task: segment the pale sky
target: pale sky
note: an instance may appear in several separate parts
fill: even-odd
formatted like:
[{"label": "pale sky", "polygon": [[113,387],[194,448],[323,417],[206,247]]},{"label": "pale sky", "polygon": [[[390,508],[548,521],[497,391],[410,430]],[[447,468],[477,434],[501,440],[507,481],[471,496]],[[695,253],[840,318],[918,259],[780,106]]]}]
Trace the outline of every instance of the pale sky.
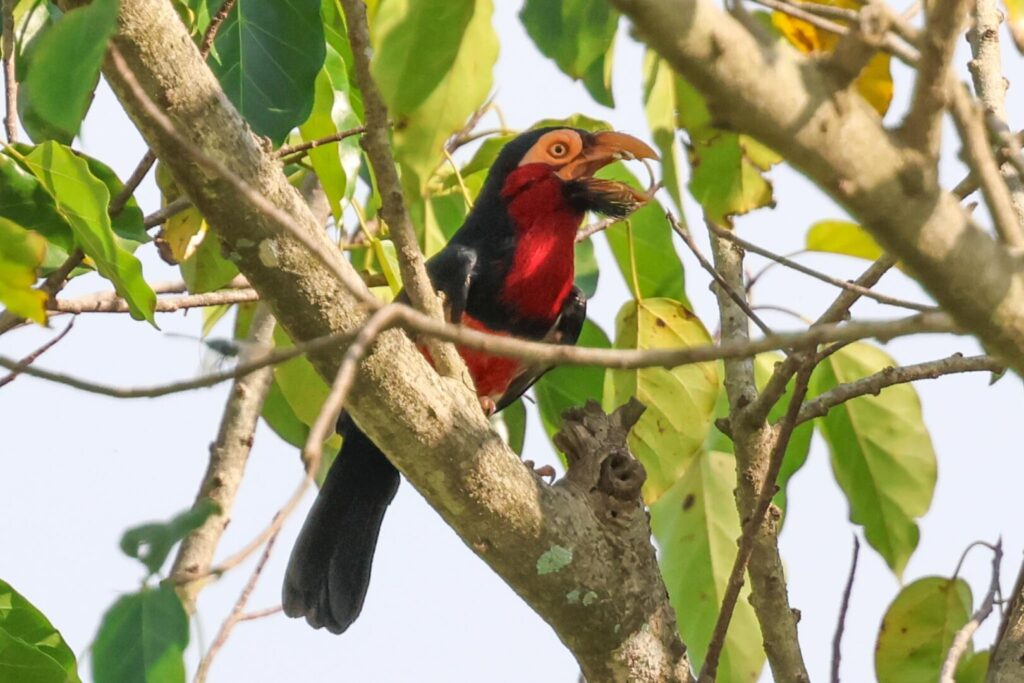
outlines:
[{"label": "pale sky", "polygon": [[[121,554],[116,543],[127,527],[172,516],[192,503],[230,385],[152,400],[118,401],[23,377],[0,391],[4,493],[0,498],[0,575],[48,615],[79,657],[84,680],[90,680],[87,652],[103,613],[120,594],[137,589],[144,572],[138,562]],[[577,681],[578,667],[552,631],[463,544],[409,485],[404,482],[383,526],[366,607],[357,623],[340,638],[281,616],[240,624],[213,664],[210,681],[322,680],[424,683],[479,680],[497,683]],[[963,549],[973,540],[1004,540],[1003,588],[1010,591],[1024,548],[1018,485],[1024,478],[1020,441],[1021,383],[1013,374],[989,388],[987,374],[955,376],[917,385],[938,457],[939,477],[931,509],[921,522],[921,542],[902,579],[951,574]],[[832,476],[823,442],[816,437],[808,463],[789,484],[790,509],[780,543],[790,576],[791,604],[801,610],[800,637],[812,679],[825,680],[829,671],[831,640],[856,528],[847,523],[847,505]],[[580,112],[611,121],[618,129],[648,137],[640,97],[641,49],[620,31],[615,60],[616,111],[605,110],[534,50],[516,16],[519,3],[500,3],[494,22],[503,44],[495,77],[498,102],[513,127]],[[80,315],[71,334],[39,361],[38,366],[122,385],[154,384],[194,376],[208,370],[200,344],[168,336],[124,315]],[[235,511],[218,556],[225,557],[257,534],[292,491],[301,474],[297,452],[261,424]],[[770,173],[779,206],[738,220],[741,235],[781,253],[798,250],[812,221],[846,215],[804,178],[782,165]],[[863,547],[844,643],[843,680],[872,681],[874,644],[882,614],[901,586],[874,550]],[[146,148],[105,85],[90,110],[78,147],[112,165],[122,178],[128,175]],[[256,558],[202,592],[189,651],[189,676],[234,602]],[[781,304],[813,318],[827,306],[837,291],[776,267],[755,290],[755,303]],[[258,609],[278,604],[284,565],[311,496],[290,519],[248,607]],[[887,351],[905,364],[979,350],[973,339],[933,335],[889,343]],[[608,333],[627,292],[601,239],[597,240],[603,273],[591,314]],[[718,315],[705,273],[679,243],[687,271],[688,294],[702,320],[713,331]],[[67,322],[55,317],[52,330],[25,328],[0,337],[0,353],[17,358],[40,346]],[[1004,41],[1011,121],[1024,122],[1024,99],[1015,94],[1024,78],[1021,58]],[[978,601],[988,585],[989,554],[976,549],[962,570]],[[803,258],[803,262],[842,277],[855,277],[867,263],[835,255]],[[532,411],[525,452],[540,463],[557,461]],[[895,271],[886,276],[879,289],[897,296],[926,301],[916,283]],[[158,316],[162,331],[199,335],[200,314]],[[947,126],[944,177],[949,187],[963,176],[951,127]],[[146,246],[139,252],[150,281],[180,278]],[[96,276],[76,279],[66,297],[108,288]],[[898,68],[894,112],[903,111],[910,86],[906,71]],[[867,301],[856,306],[854,315],[874,318],[902,314]],[[147,214],[160,204],[151,178],[136,194]],[[984,626],[974,641],[980,650],[990,644],[999,614]],[[793,319],[766,311],[768,324],[793,330]],[[699,216],[691,201],[688,216]]]}]

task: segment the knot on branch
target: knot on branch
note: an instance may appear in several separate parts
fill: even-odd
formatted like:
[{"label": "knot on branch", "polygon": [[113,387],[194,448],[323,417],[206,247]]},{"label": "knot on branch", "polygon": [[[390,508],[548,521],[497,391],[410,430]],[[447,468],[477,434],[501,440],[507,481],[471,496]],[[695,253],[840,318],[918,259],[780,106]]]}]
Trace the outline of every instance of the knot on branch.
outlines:
[{"label": "knot on branch", "polygon": [[639,400],[633,398],[610,414],[606,414],[596,402],[590,401],[581,408],[570,408],[563,413],[563,429],[553,437],[555,445],[566,454],[569,469],[564,480],[569,485],[577,486],[589,494],[598,494],[593,502],[598,509],[606,508],[612,518],[617,518],[619,512],[636,506],[641,500],[641,490],[647,476],[642,465],[630,452],[626,441],[629,431],[636,423],[646,408]]}]

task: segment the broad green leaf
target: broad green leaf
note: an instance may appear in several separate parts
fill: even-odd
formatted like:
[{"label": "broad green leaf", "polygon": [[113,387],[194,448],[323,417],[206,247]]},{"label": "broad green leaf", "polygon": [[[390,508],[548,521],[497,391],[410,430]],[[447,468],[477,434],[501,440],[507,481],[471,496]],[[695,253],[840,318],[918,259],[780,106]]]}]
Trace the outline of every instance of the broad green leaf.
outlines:
[{"label": "broad green leaf", "polygon": [[[813,422],[809,421],[795,428],[790,438],[779,475],[776,481],[780,491],[773,497],[773,503],[785,512],[788,506],[787,493],[788,480],[806,463],[813,434]],[[754,362],[755,382],[759,391],[763,388],[770,378],[776,363],[782,360],[782,355],[774,352],[768,352],[757,355]],[[705,449],[734,454],[733,440],[720,432],[713,422],[705,443]],[[784,394],[769,413],[768,420],[775,423],[783,417],[788,409],[795,381],[791,380]],[[714,418],[724,418],[729,416],[729,403],[724,387],[720,387]],[[725,375],[719,364],[721,376]]]},{"label": "broad green leaf", "polygon": [[[353,111],[348,97],[350,89],[345,63],[340,56],[332,47],[328,47],[325,63],[315,82],[315,99],[310,117],[298,128],[304,141],[310,141],[326,137],[359,126],[361,122]],[[343,202],[350,199],[355,189],[355,183],[360,163],[359,136],[353,136],[339,142],[317,147],[309,151],[309,158],[327,196],[336,224],[342,224]]]},{"label": "broad green leaf", "polygon": [[172,585],[166,583],[158,588],[144,587],[140,592],[123,596],[104,615],[92,652],[92,670],[95,683],[183,683],[185,679],[184,652],[189,640],[188,617]]},{"label": "broad green leaf", "polygon": [[[704,660],[737,550],[736,539],[742,534],[733,492],[736,485],[735,460],[730,454],[702,451],[695,457],[683,476],[651,508],[651,526],[661,551],[659,561],[672,604],[676,612],[679,631],[695,668],[699,670]],[[749,601],[749,588],[745,587],[736,605],[720,660],[717,681],[721,683],[748,683],[758,680],[765,661],[758,622]]]},{"label": "broad green leaf", "polygon": [[[802,53],[816,55],[833,53],[839,41],[839,36],[782,12],[774,11],[771,15],[771,23],[786,39]],[[893,83],[890,71],[890,54],[879,51],[867,64],[856,79],[857,90],[881,116],[886,113],[893,96]],[[860,10],[861,5],[855,0],[814,0],[818,4],[835,7]],[[843,24],[842,19],[837,22]]]},{"label": "broad green leaf", "polygon": [[[688,303],[685,292],[685,271],[673,244],[671,227],[660,204],[653,200],[628,217],[628,222],[619,222],[604,231],[616,261],[629,289],[634,291],[634,281],[639,287],[639,292],[633,294],[642,298],[655,297],[665,297]],[[634,187],[642,189],[641,184],[620,162],[599,171],[599,176],[627,183]],[[635,261],[636,273],[632,266]]]},{"label": "broad green leaf", "polygon": [[[486,138],[466,165],[462,167],[461,171],[464,181],[471,175],[480,172],[485,174],[491,168],[502,148],[517,136],[510,134],[508,135],[497,135]],[[451,181],[454,183],[454,176]]]},{"label": "broad green leaf", "polygon": [[57,21],[43,30],[28,48],[28,72],[20,88],[19,107],[23,125],[34,141],[53,139],[68,145],[78,132],[83,118],[90,105],[109,37],[114,31],[118,0],[95,0],[86,6],[69,10]]},{"label": "broad green leaf", "polygon": [[276,144],[280,144],[292,129],[307,120],[313,105],[315,80],[324,63],[325,55],[324,32],[320,14],[320,0],[239,0],[217,34],[210,58],[211,68],[218,78],[225,93],[256,133],[267,136]]},{"label": "broad green leaf", "polygon": [[[146,243],[151,241],[144,224],[144,215],[134,195],[128,198],[120,212],[111,218],[112,228],[116,235],[124,240],[138,244]],[[91,157],[79,154],[87,163],[90,173],[106,185],[111,198],[115,197],[123,191],[124,185],[113,170],[103,162]],[[134,251],[134,245],[122,245],[129,249]]]},{"label": "broad green leaf", "polygon": [[70,225],[57,209],[54,200],[37,178],[13,159],[5,154],[0,154],[0,217],[7,218],[25,228],[36,231],[65,252],[70,252],[74,244],[74,239]]},{"label": "broad green leaf", "polygon": [[[716,363],[704,362],[671,368],[647,368],[636,370],[608,370],[605,376],[604,403],[606,409],[621,405],[634,396],[648,408],[630,433],[629,442],[632,451],[644,465],[648,476],[643,490],[647,503],[655,502],[679,479],[703,444],[710,425],[720,384]],[[615,348],[628,349],[685,348],[710,344],[711,338],[701,321],[683,304],[670,299],[654,298],[640,301],[628,300],[617,315]]]},{"label": "broad green leaf", "polygon": [[761,174],[782,159],[777,154],[748,136],[718,130],[712,126],[710,114],[703,98],[693,86],[677,75],[675,83],[677,122],[689,134],[688,157],[692,171],[689,186],[690,191],[712,220],[727,224],[730,217],[774,204],[772,186]]},{"label": "broad green leaf", "polygon": [[530,130],[548,127],[571,127],[593,132],[604,130],[612,130],[613,126],[607,121],[590,117],[584,114],[577,113],[570,116],[559,119],[545,119],[537,122],[530,127]]},{"label": "broad green leaf", "polygon": [[120,541],[120,548],[126,555],[137,559],[145,565],[151,574],[158,573],[174,545],[188,534],[198,528],[210,517],[220,512],[219,504],[208,498],[201,498],[193,506],[165,522],[149,523],[131,528],[124,533]]},{"label": "broad green leaf", "polygon": [[875,669],[879,683],[933,683],[938,680],[941,668],[956,632],[971,618],[972,596],[970,586],[961,579],[948,579],[941,577],[925,577],[905,586],[887,610],[880,629],[875,652]]},{"label": "broad green leaf", "polygon": [[116,291],[127,301],[132,316],[137,319],[144,319],[155,325],[154,314],[156,296],[143,277],[141,264],[136,257],[119,245],[107,212],[110,198],[108,187],[91,173],[87,162],[67,148],[54,142],[46,142],[37,147],[23,160],[53,198],[59,211],[71,227],[78,247],[93,261],[99,273],[113,284]]},{"label": "broad green leaf", "polygon": [[[825,417],[817,419],[818,427],[828,446],[834,474],[849,503],[851,521],[864,527],[866,539],[879,552],[896,574],[900,575],[918,543],[919,533],[915,520],[928,510],[936,482],[936,460],[931,441],[923,421],[919,399],[912,384],[898,384],[885,389],[877,396],[861,396],[834,408]],[[850,382],[898,364],[882,350],[865,343],[850,344],[832,355],[817,368],[812,376],[810,395],[817,396],[843,383]]]},{"label": "broad green leaf", "polygon": [[474,0],[386,0],[378,13],[373,27],[376,40],[371,69],[391,116],[399,118],[415,110],[440,84],[453,65],[459,52],[464,34],[474,11]]},{"label": "broad green leaf", "polygon": [[[308,427],[314,423],[329,392],[329,388],[310,363],[304,356],[299,356],[284,363],[276,365],[274,369],[274,377],[282,395],[298,419]],[[274,332],[275,347],[281,349],[293,346],[292,342],[280,326],[276,326]],[[335,433],[324,444],[325,451],[337,452],[341,444],[341,437]]]},{"label": "broad green leaf", "polygon": [[601,105],[612,106],[610,76],[604,76],[610,69],[610,56],[620,16],[609,4],[587,0],[564,0],[558,3],[547,0],[527,0],[519,16],[527,32],[541,53],[554,61],[562,71],[575,80],[584,79],[588,90]]},{"label": "broad green leaf", "polygon": [[22,683],[79,683],[76,659],[74,654],[61,635],[41,612],[23,596],[4,581],[0,579],[0,680]]},{"label": "broad green leaf", "polygon": [[574,268],[575,276],[574,283],[584,294],[588,299],[594,296],[598,285],[599,277],[599,265],[594,252],[593,240],[589,238],[576,244],[574,256]]},{"label": "broad green leaf", "polygon": [[823,220],[815,223],[809,229],[805,239],[805,246],[807,250],[847,255],[869,260],[876,260],[885,253],[871,235],[856,223],[838,220]]},{"label": "broad green leaf", "polygon": [[1007,24],[1014,42],[1019,52],[1024,53],[1024,0],[1003,0],[1007,10]]},{"label": "broad green leaf", "polygon": [[180,264],[182,275],[190,293],[201,293],[213,291],[221,288],[233,279],[239,272],[237,266],[223,255],[223,249],[218,236],[210,230],[204,221],[200,239],[193,253]]},{"label": "broad green leaf", "polygon": [[598,60],[594,62],[582,78],[582,82],[586,90],[597,103],[613,109],[615,105],[612,83],[615,45],[614,36],[609,46],[607,52]]},{"label": "broad green leaf", "polygon": [[522,398],[520,398],[498,413],[491,417],[491,424],[503,438],[512,450],[521,456],[525,439],[526,421],[526,413]]},{"label": "broad green leaf", "polygon": [[[604,393],[605,369],[600,367],[563,365],[553,369],[541,377],[534,386],[534,392],[541,421],[548,436],[552,437],[562,426],[562,414],[567,408],[584,406],[589,400],[600,402]],[[610,348],[611,344],[606,334],[593,322],[586,320],[577,343],[579,347]]]},{"label": "broad green leaf", "polygon": [[645,111],[653,140],[661,156],[660,168],[664,185],[682,219],[681,183],[679,175],[681,150],[676,133],[676,108],[675,75],[671,67],[652,50],[647,50],[644,62],[644,101]]},{"label": "broad green leaf", "polygon": [[955,672],[955,679],[956,683],[985,683],[989,667],[989,662],[991,653],[988,649],[983,651],[964,655],[961,660]]},{"label": "broad green leaf", "polygon": [[26,229],[7,219],[0,217],[0,302],[12,313],[32,320],[40,324],[45,324],[47,320],[45,305],[48,297],[45,293],[34,289],[38,269],[42,262],[46,252],[46,241],[41,235]]},{"label": "broad green leaf", "polygon": [[[394,139],[396,157],[403,168],[403,184],[412,196],[422,195],[431,176],[444,160],[443,147],[450,136],[461,129],[467,119],[485,100],[490,91],[493,80],[493,67],[497,59],[498,43],[491,21],[493,10],[492,0],[479,0],[473,3],[473,13],[461,36],[461,41],[451,67],[430,93],[415,109],[396,120]],[[404,9],[404,3],[397,0],[387,0],[379,5],[375,22],[385,27],[395,25],[395,20],[391,15]]]}]

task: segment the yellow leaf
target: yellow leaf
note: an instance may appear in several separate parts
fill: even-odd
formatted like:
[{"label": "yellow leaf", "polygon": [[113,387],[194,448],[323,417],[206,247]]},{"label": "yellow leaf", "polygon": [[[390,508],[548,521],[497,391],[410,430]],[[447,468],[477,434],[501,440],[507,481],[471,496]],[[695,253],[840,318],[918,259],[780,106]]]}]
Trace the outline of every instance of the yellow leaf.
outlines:
[{"label": "yellow leaf", "polygon": [[841,254],[871,260],[877,260],[884,252],[871,235],[856,223],[837,220],[824,220],[813,224],[806,235],[805,246],[807,250]]},{"label": "yellow leaf", "polygon": [[170,218],[166,223],[161,233],[161,238],[167,245],[172,259],[177,263],[184,261],[194,254],[196,250],[202,242],[207,232],[207,226],[202,216],[196,208],[192,207]]},{"label": "yellow leaf", "polygon": [[48,295],[33,288],[36,280],[37,269],[42,262],[46,251],[46,240],[37,233],[26,229],[7,219],[0,218],[0,300],[11,313],[30,319],[40,324],[45,324],[47,320],[45,305]]},{"label": "yellow leaf", "polygon": [[[772,23],[792,45],[805,54],[831,54],[840,40],[838,35],[776,10],[772,15]],[[857,90],[872,107],[882,116],[886,113],[891,102],[893,94],[893,84],[890,68],[890,55],[878,52],[862,71],[856,80]],[[812,0],[819,4],[834,7],[859,10],[860,5],[853,0]],[[837,23],[845,23],[838,20],[831,20]]]},{"label": "yellow leaf", "polygon": [[1024,54],[1024,0],[1005,0],[1005,4],[1007,9],[1007,22],[1010,32],[1018,51]]}]

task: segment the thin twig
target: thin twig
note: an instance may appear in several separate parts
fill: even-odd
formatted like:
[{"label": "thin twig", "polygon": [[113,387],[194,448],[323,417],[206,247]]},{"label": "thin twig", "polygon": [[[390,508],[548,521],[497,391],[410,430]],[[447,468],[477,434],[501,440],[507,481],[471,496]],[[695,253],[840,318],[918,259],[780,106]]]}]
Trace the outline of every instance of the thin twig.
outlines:
[{"label": "thin twig", "polygon": [[283,605],[278,605],[273,607],[272,607],[245,613],[238,617],[238,622],[255,620],[275,615],[283,611]]},{"label": "thin twig", "polygon": [[757,327],[766,335],[770,335],[774,333],[753,310],[748,303],[743,295],[733,289],[700,250],[688,229],[682,226],[671,211],[666,211],[666,217],[673,229],[681,238],[697,259],[704,270],[709,273],[716,284],[724,290],[727,294]]},{"label": "thin twig", "polygon": [[1008,246],[1020,248],[1024,246],[1024,230],[1019,221],[1008,189],[989,141],[988,132],[983,113],[978,109],[962,83],[949,87],[950,111],[963,144],[965,155],[973,174],[977,178],[998,234]]},{"label": "thin twig", "polygon": [[854,543],[850,569],[843,593],[840,610],[832,643],[831,683],[840,683],[841,645],[851,598],[853,585],[858,563],[860,547],[859,537],[853,536]]},{"label": "thin twig", "polygon": [[156,160],[156,155],[151,149],[147,151],[125,183],[121,191],[110,202],[108,209],[108,213],[113,217],[119,215],[130,198],[149,172]]},{"label": "thin twig", "polygon": [[731,231],[715,226],[713,229],[717,235],[734,242],[750,252],[765,257],[786,267],[842,289],[855,293],[859,296],[870,298],[882,304],[919,311],[935,311],[937,307],[905,300],[879,293],[857,283],[833,277],[803,265],[784,256],[779,255],[742,238]]},{"label": "thin twig", "polygon": [[[389,229],[395,248],[404,287],[414,308],[437,320],[444,320],[443,308],[426,272],[423,255],[419,248],[413,226],[405,206],[402,190],[391,149],[387,109],[370,71],[371,48],[366,7],[363,0],[341,0],[346,20],[346,26],[353,56],[355,79],[362,94],[365,113],[366,131],[361,140],[377,181],[382,204],[380,212]],[[427,346],[438,374],[460,378],[468,386],[473,386],[464,363],[453,346],[432,339]]]},{"label": "thin twig", "polygon": [[837,386],[805,404],[798,417],[798,424],[826,415],[830,409],[857,397],[867,395],[878,395],[884,388],[898,384],[928,379],[934,379],[951,374],[980,371],[999,372],[1003,370],[1004,366],[991,357],[982,355],[966,357],[958,353],[947,358],[913,365],[898,367],[888,367],[867,377]]},{"label": "thin twig", "polygon": [[[801,332],[779,333],[751,341],[731,341],[687,348],[624,350],[577,347],[528,341],[491,334],[427,319],[406,306],[398,306],[401,328],[421,334],[437,336],[447,341],[495,355],[523,359],[545,365],[589,365],[619,369],[633,369],[658,366],[671,367],[715,360],[747,358],[766,351],[813,346],[828,342],[857,340],[876,337],[887,339],[922,333],[963,333],[945,313],[931,313],[884,321],[866,321],[816,326]],[[341,332],[298,343],[293,347],[272,351],[257,359],[239,364],[234,369],[213,373],[190,380],[146,387],[121,387],[88,381],[71,375],[48,371],[0,356],[0,367],[88,392],[118,398],[152,398],[210,386],[248,373],[265,366],[284,362],[298,356],[345,343],[355,337],[354,332]]]},{"label": "thin twig", "polygon": [[236,0],[224,0],[217,12],[212,16],[209,24],[205,32],[199,48],[200,54],[204,60],[208,57],[219,29],[223,24],[236,3]]},{"label": "thin twig", "polygon": [[276,533],[267,540],[263,553],[238,598],[231,612],[222,624],[209,650],[200,662],[193,683],[203,683],[207,677],[214,658],[223,647],[235,626],[242,620],[243,611],[269,558],[276,539]]},{"label": "thin twig", "polygon": [[14,36],[14,8],[15,0],[2,0],[2,19],[3,27],[2,38],[3,68],[5,92],[5,108],[4,125],[8,142],[13,143],[17,142],[17,100],[18,86],[16,78],[14,60],[15,43]]},{"label": "thin twig", "polygon": [[[259,299],[258,293],[250,288],[239,288],[168,298],[161,298],[157,300],[154,311],[158,313],[168,313],[195,308],[251,302]],[[125,313],[131,311],[124,298],[116,297],[111,298],[106,295],[99,295],[70,300],[51,301],[47,305],[48,310],[60,313]]]},{"label": "thin twig", "polygon": [[[37,349],[21,359],[20,364],[25,365],[30,365],[42,355],[65,337],[71,330],[75,322],[75,318],[71,318],[66,326],[60,333]],[[12,382],[20,374],[17,370],[12,372],[0,379],[0,388]]]},{"label": "thin twig", "polygon": [[993,547],[992,571],[989,589],[979,607],[968,622],[956,633],[940,672],[940,683],[955,683],[955,674],[958,663],[970,644],[972,637],[984,621],[992,612],[996,597],[1000,591],[1000,572],[1002,556],[1002,544],[1000,539]]},{"label": "thin twig", "polygon": [[145,217],[143,222],[144,226],[147,230],[162,224],[174,216],[192,206],[192,202],[188,197],[183,195],[172,201],[160,209]]},{"label": "thin twig", "polygon": [[285,163],[291,163],[293,160],[289,158],[293,155],[303,156],[310,150],[328,144],[335,143],[350,137],[364,133],[366,130],[366,126],[360,126],[355,128],[349,129],[321,138],[304,142],[299,144],[279,148],[274,154],[279,158],[284,158]]}]

